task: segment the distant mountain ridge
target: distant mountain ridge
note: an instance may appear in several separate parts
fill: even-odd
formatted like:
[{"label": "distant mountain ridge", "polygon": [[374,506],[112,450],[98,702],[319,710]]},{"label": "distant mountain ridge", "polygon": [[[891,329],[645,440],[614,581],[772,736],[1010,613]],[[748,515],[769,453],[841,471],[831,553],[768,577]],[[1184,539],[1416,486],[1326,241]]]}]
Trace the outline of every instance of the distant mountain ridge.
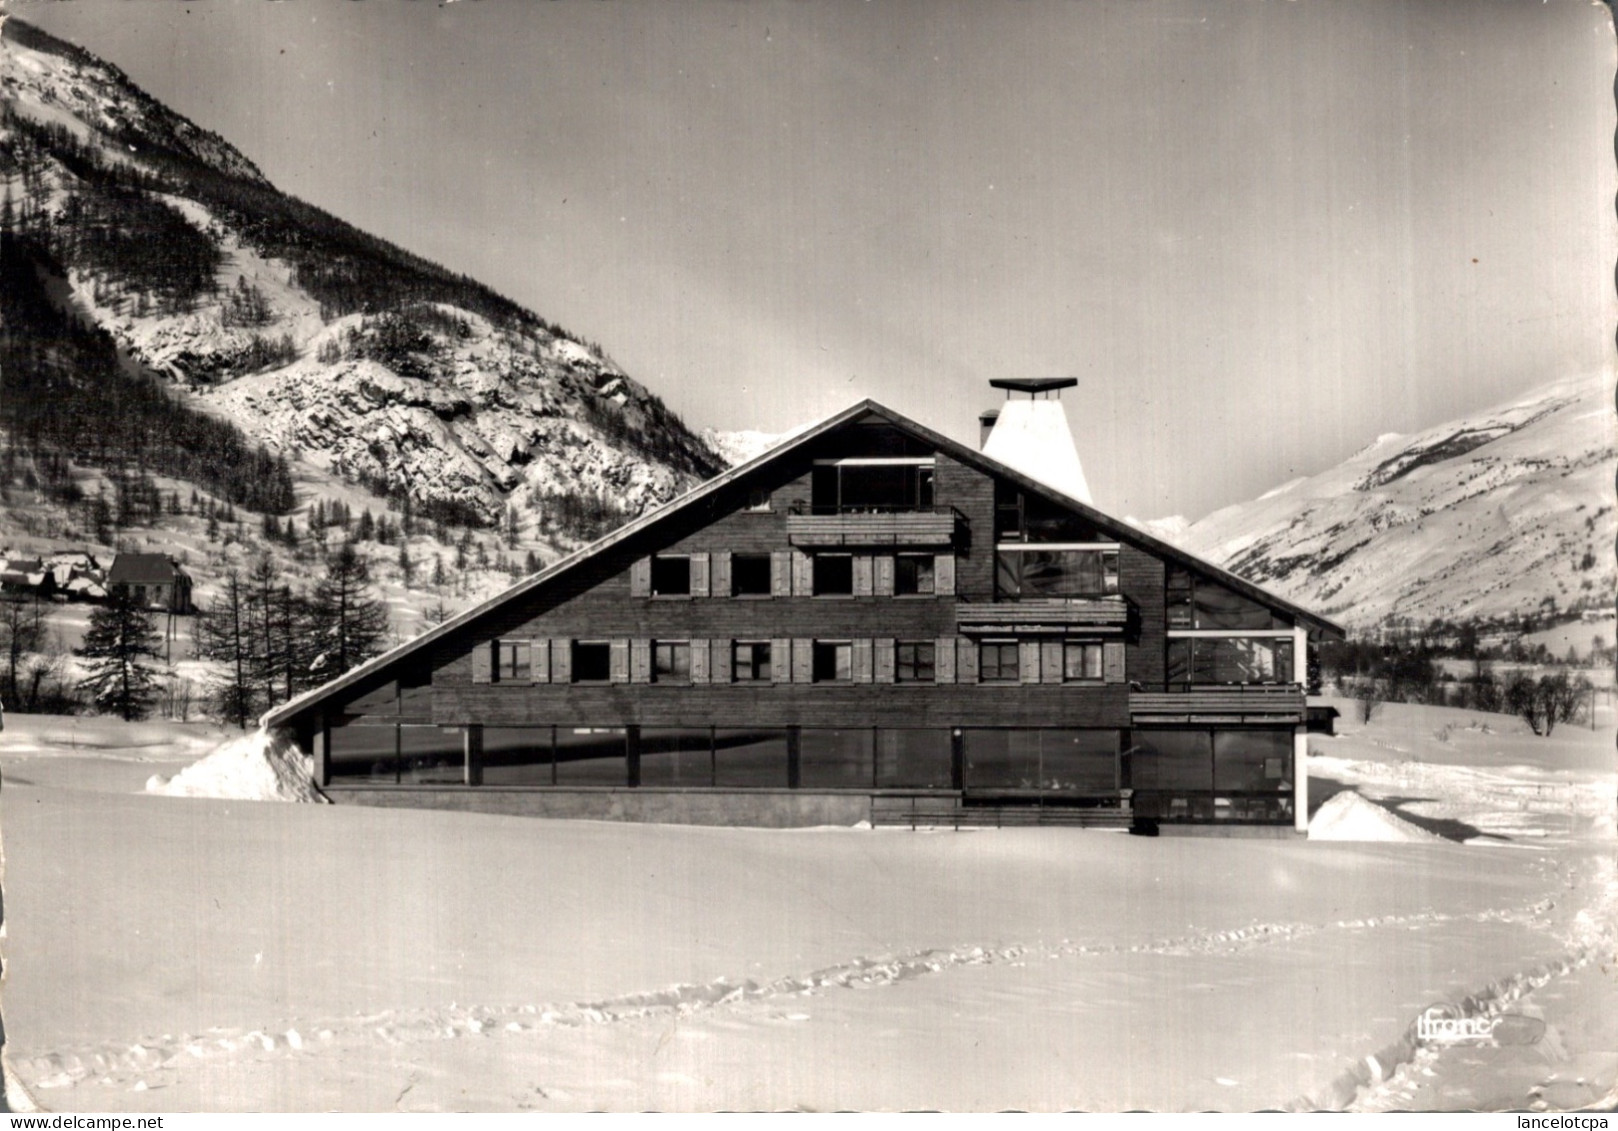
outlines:
[{"label": "distant mountain ridge", "polygon": [[116,67],[11,16],[0,31],[0,171],[9,201],[7,224],[56,303],[113,337],[125,366],[160,376],[187,400],[276,450],[384,493],[493,523],[508,513],[540,514],[564,497],[611,514],[631,515],[674,497],[722,467],[721,459],[651,392],[623,372],[606,353],[477,283],[393,246],[275,189],[251,161],[222,138],[191,123],[135,87]]},{"label": "distant mountain ridge", "polygon": [[1397,621],[1421,625],[1435,619],[1505,620],[1526,616],[1564,618],[1585,610],[1612,610],[1615,595],[1613,482],[1615,442],[1612,378],[1597,373],[1553,381],[1492,408],[1410,435],[1386,434],[1327,472],[1292,481],[1248,502],[1221,509],[1175,534],[1167,519],[1141,525],[1203,557],[1356,629]]}]

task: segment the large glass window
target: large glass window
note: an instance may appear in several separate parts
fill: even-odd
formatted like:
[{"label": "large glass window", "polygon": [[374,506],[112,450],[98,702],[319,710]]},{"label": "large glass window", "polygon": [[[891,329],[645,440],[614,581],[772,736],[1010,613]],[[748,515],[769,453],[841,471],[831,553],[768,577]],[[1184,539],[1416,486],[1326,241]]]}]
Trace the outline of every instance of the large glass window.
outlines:
[{"label": "large glass window", "polygon": [[526,727],[502,727],[484,726],[482,745],[483,782],[487,785],[553,785],[553,752],[554,728],[548,726]]},{"label": "large glass window", "polygon": [[1294,642],[1291,637],[1239,637],[1171,637],[1168,643],[1167,679],[1170,685],[1211,684],[1286,684],[1294,682]]},{"label": "large glass window", "polygon": [[494,674],[496,682],[529,682],[532,677],[531,654],[531,643],[526,640],[498,640],[494,642],[495,652],[495,661]]},{"label": "large glass window", "polygon": [[1093,597],[1115,594],[1119,591],[1118,551],[1110,549],[1015,549],[1003,547],[997,551],[997,582],[1001,599]]},{"label": "large glass window", "polygon": [[788,784],[788,754],[787,733],[784,728],[717,728],[714,733],[714,784],[721,787],[785,788]]},{"label": "large glass window", "polygon": [[391,723],[376,725],[360,721],[330,727],[327,763],[329,776],[334,781],[341,780],[348,781],[365,780],[383,783],[392,783],[398,780],[397,726]]},{"label": "large glass window", "polygon": [[752,642],[738,641],[733,644],[733,677],[736,682],[768,682],[772,679],[771,662],[771,646],[769,642]]},{"label": "large glass window", "polygon": [[931,509],[933,505],[933,466],[917,462],[889,463],[856,462],[815,466],[812,479],[812,509],[816,514],[901,512]]},{"label": "large glass window", "polygon": [[983,641],[979,646],[979,678],[981,682],[1017,682],[1020,678],[1019,645],[1014,641]]},{"label": "large glass window", "polygon": [[465,754],[463,733],[457,728],[443,728],[427,725],[401,725],[400,730],[401,780],[406,783],[422,785],[439,784],[444,785],[465,784]]},{"label": "large glass window", "polygon": [[874,772],[873,735],[871,727],[842,729],[805,728],[800,731],[800,787],[805,788],[868,788],[872,785]]},{"label": "large glass window", "polygon": [[813,645],[812,659],[813,663],[812,675],[814,682],[849,682],[852,678],[852,645],[848,642],[824,642],[816,641]]},{"label": "large glass window", "polygon": [[643,727],[640,736],[640,785],[645,786],[676,787],[707,787],[713,783],[713,759],[710,728]]},{"label": "large glass window", "polygon": [[921,642],[898,642],[896,648],[895,679],[901,683],[933,683],[936,678],[935,653],[936,646],[933,641]]},{"label": "large glass window", "polygon": [[1221,629],[1279,629],[1292,627],[1290,619],[1253,600],[1239,595],[1178,565],[1170,564],[1166,572],[1166,599],[1169,628],[1216,630]]},{"label": "large glass window", "polygon": [[813,558],[813,591],[815,596],[848,596],[853,594],[853,560],[851,554],[816,554]]},{"label": "large glass window", "polygon": [[1213,733],[1214,789],[1235,792],[1266,792],[1292,788],[1294,735],[1291,729],[1270,729],[1218,731]]},{"label": "large glass window", "polygon": [[995,505],[996,509],[995,530],[996,541],[1057,542],[1091,542],[1104,540],[1098,530],[1087,520],[1068,508],[1036,494],[1025,494],[1009,483],[997,480]]},{"label": "large glass window", "polygon": [[965,784],[970,789],[1034,790],[1085,793],[1106,793],[1117,788],[1120,739],[1117,729],[1088,730],[1048,728],[1006,729],[973,729],[964,730]]},{"label": "large glass window", "polygon": [[653,670],[652,675],[654,682],[689,683],[691,678],[691,650],[689,642],[654,641],[652,645]]},{"label": "large glass window", "polygon": [[1135,746],[1131,760],[1132,787],[1145,790],[1211,790],[1213,786],[1212,736],[1210,731],[1138,728],[1133,731]]},{"label": "large glass window", "polygon": [[877,784],[885,788],[950,788],[952,784],[952,751],[951,734],[948,729],[898,729],[880,728],[876,737]]},{"label": "large glass window", "polygon": [[933,595],[935,591],[935,555],[905,553],[897,555],[895,562],[895,593],[900,596],[917,595]]},{"label": "large glass window", "polygon": [[732,595],[739,597],[755,596],[768,597],[772,592],[771,558],[769,554],[732,554],[731,561]]},{"label": "large glass window", "polygon": [[689,557],[673,555],[659,555],[653,557],[651,564],[651,588],[653,596],[689,596],[691,592],[691,565]]},{"label": "large glass window", "polygon": [[574,682],[606,682],[610,680],[611,670],[611,650],[608,642],[573,641],[571,648],[571,677]]},{"label": "large glass window", "polygon": [[628,785],[627,768],[627,730],[622,727],[580,727],[558,726],[556,730],[556,780],[558,785],[623,786]]}]

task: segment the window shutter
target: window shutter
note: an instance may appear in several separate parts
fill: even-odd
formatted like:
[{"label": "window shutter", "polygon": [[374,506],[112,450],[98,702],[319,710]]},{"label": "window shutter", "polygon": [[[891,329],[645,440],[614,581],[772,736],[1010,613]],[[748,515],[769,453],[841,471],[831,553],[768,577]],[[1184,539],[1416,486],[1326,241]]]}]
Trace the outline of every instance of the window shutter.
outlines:
[{"label": "window shutter", "polygon": [[1062,683],[1064,676],[1064,645],[1062,640],[1049,640],[1041,643],[1041,681],[1045,683]]},{"label": "window shutter", "polygon": [[609,650],[610,663],[609,678],[611,683],[627,683],[629,679],[629,640],[624,638],[610,640]]},{"label": "window shutter", "polygon": [[946,637],[935,640],[935,681],[940,684],[951,684],[957,682],[956,661],[956,639],[952,637]]},{"label": "window shutter", "polygon": [[953,554],[937,554],[935,558],[935,595],[954,595],[956,591],[955,564],[955,558]]},{"label": "window shutter", "polygon": [[813,594],[813,557],[801,551],[793,551],[793,567],[792,591],[794,596],[809,596]]},{"label": "window shutter", "polygon": [[885,639],[877,639],[874,643],[873,674],[875,683],[894,683],[896,676],[896,641],[890,638]]},{"label": "window shutter", "polygon": [[1019,672],[1020,682],[1027,684],[1040,682],[1041,660],[1041,647],[1039,641],[1022,641],[1019,645]]},{"label": "window shutter", "polygon": [[472,654],[472,683],[477,684],[486,684],[492,682],[492,656],[497,643],[492,641],[482,641],[475,645]]},{"label": "window shutter", "polygon": [[711,595],[717,597],[731,597],[733,589],[731,567],[731,554],[728,550],[714,553],[712,561]]},{"label": "window shutter", "polygon": [[734,641],[729,638],[710,641],[710,681],[717,684],[728,684],[733,682],[733,655]]},{"label": "window shutter", "polygon": [[710,655],[710,641],[705,639],[692,639],[690,643],[690,662],[691,682],[696,683],[709,683],[711,678]]},{"label": "window shutter", "polygon": [[792,681],[792,642],[789,638],[771,640],[771,678],[773,683],[787,683]]},{"label": "window shutter", "polygon": [[690,568],[690,591],[692,597],[708,597],[710,593],[710,555],[706,552],[691,554],[689,558]]},{"label": "window shutter", "polygon": [[567,684],[572,682],[571,669],[571,640],[566,638],[553,638],[551,644],[551,678],[553,683]]},{"label": "window shutter", "polygon": [[873,559],[871,555],[855,555],[852,560],[852,594],[857,597],[868,597],[873,595]]},{"label": "window shutter", "polygon": [[641,558],[632,563],[630,573],[630,596],[635,597],[649,597],[651,593],[651,558]]},{"label": "window shutter", "polygon": [[965,638],[956,638],[957,648],[957,679],[959,683],[976,684],[979,680],[978,647],[975,641]]},{"label": "window shutter", "polygon": [[550,682],[549,640],[545,638],[530,639],[531,683],[542,684]]},{"label": "window shutter", "polygon": [[778,550],[771,553],[771,589],[773,597],[788,597],[792,595],[791,565],[793,558],[793,550]]},{"label": "window shutter", "polygon": [[651,640],[638,638],[630,641],[629,666],[629,681],[635,683],[647,683],[651,681]]},{"label": "window shutter", "polygon": [[1108,683],[1121,683],[1125,681],[1125,644],[1121,641],[1108,641],[1103,644],[1103,680]]},{"label": "window shutter", "polygon": [[875,558],[874,573],[874,595],[879,596],[893,596],[895,592],[895,558],[890,555],[880,555]]},{"label": "window shutter", "polygon": [[812,639],[794,638],[791,647],[791,667],[793,683],[813,683],[813,643]]},{"label": "window shutter", "polygon": [[852,643],[852,681],[856,683],[870,683],[873,679],[873,641],[869,639],[855,639]]}]

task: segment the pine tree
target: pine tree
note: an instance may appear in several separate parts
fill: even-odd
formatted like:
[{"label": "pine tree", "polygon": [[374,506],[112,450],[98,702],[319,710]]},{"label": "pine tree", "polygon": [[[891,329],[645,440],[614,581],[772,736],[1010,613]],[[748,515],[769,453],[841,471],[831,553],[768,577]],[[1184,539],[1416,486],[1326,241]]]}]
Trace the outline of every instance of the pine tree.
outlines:
[{"label": "pine tree", "polygon": [[375,536],[375,523],[370,511],[366,508],[359,519],[355,536],[356,541],[366,541],[373,540]]},{"label": "pine tree", "polygon": [[404,580],[407,585],[412,581],[414,572],[414,563],[409,554],[407,543],[401,541],[399,549],[398,564]]},{"label": "pine tree", "polygon": [[226,577],[222,588],[196,620],[196,644],[198,657],[218,661],[225,665],[224,674],[210,679],[210,700],[215,713],[245,730],[249,719],[254,715],[258,700],[250,680],[251,644],[247,593],[239,575],[232,570]]},{"label": "pine tree", "polygon": [[311,639],[319,640],[321,651],[311,665],[323,680],[334,678],[381,653],[389,625],[387,610],[383,601],[371,595],[368,566],[350,544],[346,543],[327,558],[327,572],[318,584],[311,599]]},{"label": "pine tree", "polygon": [[89,673],[80,683],[99,710],[117,714],[127,722],[143,718],[149,714],[157,698],[157,672],[146,660],[158,657],[158,632],[150,616],[135,604],[127,589],[119,588],[106,604],[92,612],[82,647],[76,650],[77,655],[88,660]]}]

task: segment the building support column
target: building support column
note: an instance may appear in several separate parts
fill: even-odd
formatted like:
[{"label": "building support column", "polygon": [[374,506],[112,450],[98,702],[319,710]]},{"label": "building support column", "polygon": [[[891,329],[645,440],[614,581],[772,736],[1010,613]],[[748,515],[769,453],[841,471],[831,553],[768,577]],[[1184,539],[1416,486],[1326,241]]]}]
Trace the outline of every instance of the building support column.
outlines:
[{"label": "building support column", "polygon": [[317,787],[324,788],[330,784],[329,762],[330,758],[330,728],[327,718],[323,715],[317,718],[313,738],[313,769],[314,781]]},{"label": "building support column", "polygon": [[1295,784],[1294,819],[1294,829],[1302,834],[1308,831],[1309,814],[1308,766],[1307,761],[1308,753],[1307,730],[1306,726],[1300,725],[1294,728],[1294,780]]},{"label": "building support column", "polygon": [[464,773],[464,783],[468,786],[480,786],[483,782],[483,728],[481,724],[472,724],[463,728]]}]

